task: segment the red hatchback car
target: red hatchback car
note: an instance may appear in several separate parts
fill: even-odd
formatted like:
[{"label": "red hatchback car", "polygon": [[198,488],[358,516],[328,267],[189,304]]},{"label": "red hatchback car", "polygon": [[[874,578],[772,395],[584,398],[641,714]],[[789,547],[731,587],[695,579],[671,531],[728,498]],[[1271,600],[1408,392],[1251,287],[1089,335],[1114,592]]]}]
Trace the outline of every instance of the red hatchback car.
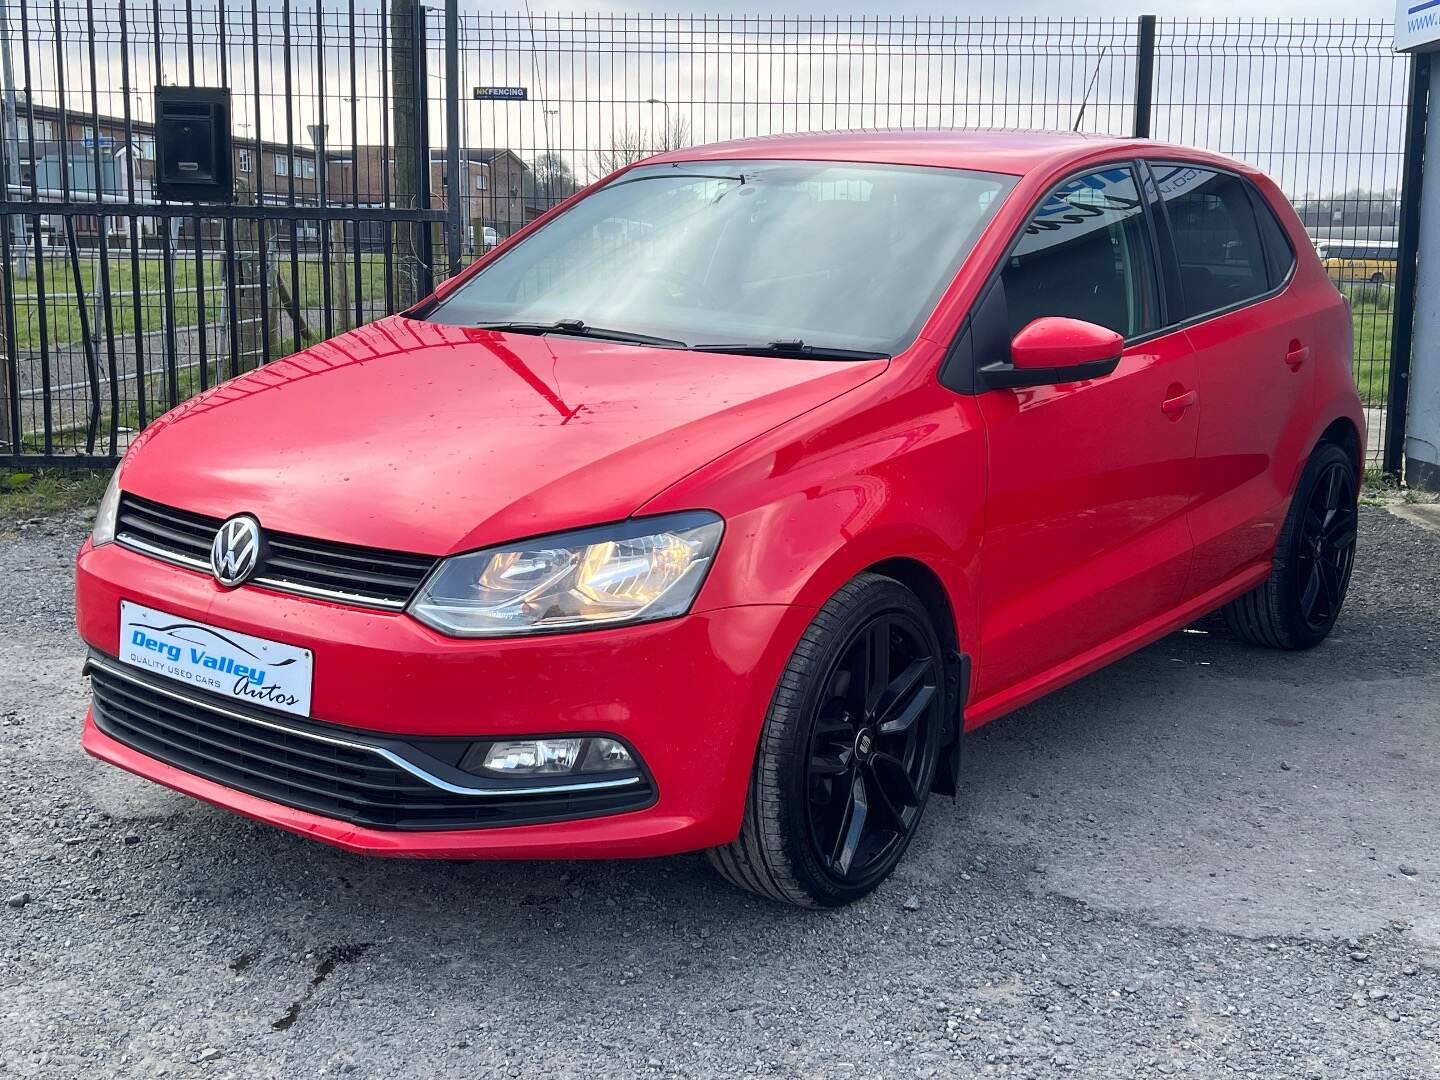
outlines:
[{"label": "red hatchback car", "polygon": [[1315,646],[1336,621],[1352,569],[1364,418],[1350,371],[1350,315],[1283,196],[1264,175],[1219,155],[1157,143],[1062,134],[950,132],[832,134],[746,140],[652,157],[594,185],[502,244],[418,306],[211,389],[145,429],[118,470],[78,562],[77,607],[94,695],[83,744],[95,756],[212,803],[355,852],[441,858],[633,857],[706,849],[726,879],[770,898],[810,906],[838,905],[870,892],[900,860],[932,791],[954,791],[962,734],[1218,608],[1243,639],[1284,650]]}]

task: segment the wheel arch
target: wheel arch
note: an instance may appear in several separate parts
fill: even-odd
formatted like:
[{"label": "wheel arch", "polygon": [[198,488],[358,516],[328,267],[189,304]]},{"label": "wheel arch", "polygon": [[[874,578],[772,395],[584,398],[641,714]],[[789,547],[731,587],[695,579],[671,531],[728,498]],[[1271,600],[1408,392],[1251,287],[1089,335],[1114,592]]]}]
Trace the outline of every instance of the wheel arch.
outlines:
[{"label": "wheel arch", "polygon": [[939,575],[925,561],[909,556],[894,556],[869,565],[863,571],[891,578],[903,585],[920,599],[931,619],[943,646],[959,651],[959,630],[949,595]]},{"label": "wheel arch", "polygon": [[1356,468],[1357,482],[1363,480],[1364,468],[1363,452],[1359,430],[1352,419],[1346,416],[1341,416],[1332,421],[1321,433],[1316,442],[1316,447],[1326,443],[1333,443],[1342,447],[1350,457]]}]

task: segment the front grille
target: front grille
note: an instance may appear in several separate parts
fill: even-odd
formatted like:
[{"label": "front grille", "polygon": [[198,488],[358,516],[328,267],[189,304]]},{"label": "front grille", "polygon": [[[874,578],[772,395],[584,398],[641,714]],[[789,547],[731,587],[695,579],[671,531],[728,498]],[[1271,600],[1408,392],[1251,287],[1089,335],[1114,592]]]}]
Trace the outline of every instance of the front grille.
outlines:
[{"label": "front grille", "polygon": [[[112,659],[92,657],[90,669],[94,721],[104,734],[154,759],[224,785],[287,806],[371,828],[405,830],[482,828],[584,818],[644,808],[654,801],[654,788],[644,775],[617,782],[628,786],[526,795],[508,794],[502,787],[480,794],[458,794],[436,787],[365,746],[360,735],[308,721],[303,728],[291,718],[261,711],[193,688],[170,689],[158,679],[130,671]],[[392,753],[406,749],[406,743],[379,742]]]},{"label": "front grille", "polygon": [[[260,561],[249,582],[269,588],[351,604],[397,610],[403,608],[438,560],[429,556],[361,547],[266,531]],[[177,509],[126,493],[121,496],[117,520],[116,540],[130,549],[208,573],[211,543],[223,520]]]}]

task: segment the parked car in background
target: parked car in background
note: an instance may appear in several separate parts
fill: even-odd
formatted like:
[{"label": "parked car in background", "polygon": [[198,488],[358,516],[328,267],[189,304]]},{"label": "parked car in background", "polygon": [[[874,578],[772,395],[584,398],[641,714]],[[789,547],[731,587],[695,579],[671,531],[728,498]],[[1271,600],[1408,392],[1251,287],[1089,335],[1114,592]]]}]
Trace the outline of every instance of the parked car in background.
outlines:
[{"label": "parked car in background", "polygon": [[1398,243],[1394,241],[1339,241],[1321,240],[1316,242],[1316,251],[1330,278],[1337,284],[1394,284],[1398,262]]},{"label": "parked car in background", "polygon": [[1283,196],[1265,176],[1224,156],[1154,142],[1060,134],[941,131],[775,137],[680,150],[630,166],[546,215],[412,309],[211,389],[146,428],[115,473],[77,567],[77,614],[94,694],[82,741],[94,756],[216,804],[357,853],[436,858],[616,858],[704,850],[727,880],[767,898],[811,907],[841,905],[874,890],[906,852],[931,793],[957,790],[961,735],[1219,608],[1236,636],[1273,649],[1306,649],[1324,640],[1340,613],[1353,565],[1364,418],[1350,371],[1349,311]]}]

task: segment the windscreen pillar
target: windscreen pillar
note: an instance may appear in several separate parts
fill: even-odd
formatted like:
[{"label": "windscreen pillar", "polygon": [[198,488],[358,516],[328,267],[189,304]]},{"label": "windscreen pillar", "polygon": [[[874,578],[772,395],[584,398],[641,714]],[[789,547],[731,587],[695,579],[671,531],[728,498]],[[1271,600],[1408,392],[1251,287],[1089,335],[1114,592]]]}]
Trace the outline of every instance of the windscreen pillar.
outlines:
[{"label": "windscreen pillar", "polygon": [[1425,172],[1437,169],[1421,184],[1415,305],[1409,405],[1406,429],[1404,478],[1409,486],[1433,492],[1440,491],[1440,108],[1440,56],[1430,55],[1430,107],[1424,147]]}]

